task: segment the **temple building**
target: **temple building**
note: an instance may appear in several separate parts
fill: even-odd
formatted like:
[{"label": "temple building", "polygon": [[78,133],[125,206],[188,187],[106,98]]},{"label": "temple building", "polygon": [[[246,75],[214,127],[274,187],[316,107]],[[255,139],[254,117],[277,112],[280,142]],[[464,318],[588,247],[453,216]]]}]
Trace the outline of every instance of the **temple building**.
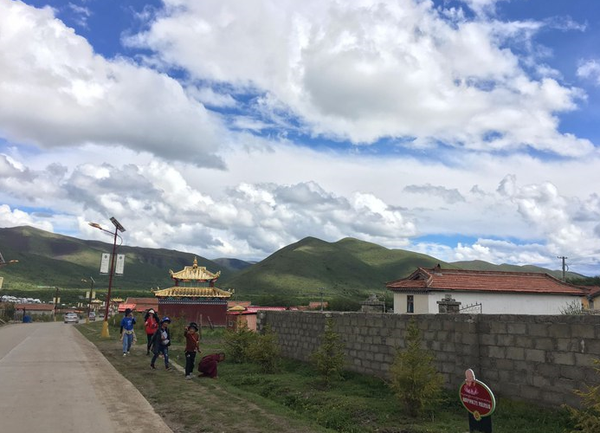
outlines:
[{"label": "temple building", "polygon": [[176,272],[170,270],[170,274],[175,283],[173,287],[155,291],[154,295],[158,298],[158,306],[161,316],[168,316],[172,319],[177,318],[184,318],[186,322],[194,321],[205,326],[227,326],[227,302],[232,295],[232,291],[226,291],[215,287],[215,283],[222,272],[212,273],[204,267],[199,267],[196,257],[192,266],[185,266],[183,270]]}]

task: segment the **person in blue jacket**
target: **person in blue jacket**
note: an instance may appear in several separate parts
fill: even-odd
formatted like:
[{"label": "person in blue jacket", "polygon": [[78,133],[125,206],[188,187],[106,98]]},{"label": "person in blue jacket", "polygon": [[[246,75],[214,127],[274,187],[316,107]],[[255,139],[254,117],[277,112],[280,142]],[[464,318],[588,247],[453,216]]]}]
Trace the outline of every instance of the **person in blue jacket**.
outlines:
[{"label": "person in blue jacket", "polygon": [[171,344],[170,329],[169,331],[168,326],[171,322],[170,317],[164,317],[161,320],[160,327],[155,333],[152,338],[152,350],[154,354],[150,365],[151,369],[156,369],[155,362],[161,352],[163,354],[165,365],[165,370],[171,370],[169,363],[168,352],[168,348]]},{"label": "person in blue jacket", "polygon": [[123,357],[130,353],[130,351],[134,338],[134,326],[136,322],[131,309],[127,308],[125,311],[125,315],[121,321],[120,326],[120,333],[121,339],[123,343]]}]

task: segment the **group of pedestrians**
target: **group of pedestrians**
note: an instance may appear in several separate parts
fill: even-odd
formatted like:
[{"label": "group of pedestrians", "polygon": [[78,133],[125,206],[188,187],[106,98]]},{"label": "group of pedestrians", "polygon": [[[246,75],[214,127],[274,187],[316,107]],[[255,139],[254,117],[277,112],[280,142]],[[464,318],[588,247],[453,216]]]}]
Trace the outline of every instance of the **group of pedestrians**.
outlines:
[{"label": "group of pedestrians", "polygon": [[[171,335],[169,327],[171,320],[167,315],[161,319],[153,309],[149,309],[146,313],[144,319],[144,325],[147,338],[147,355],[153,354],[150,364],[151,369],[156,370],[155,363],[159,356],[163,357],[166,371],[172,369],[169,362],[169,347],[171,343]],[[185,346],[185,378],[188,380],[193,378],[193,372],[195,364],[196,354],[201,352],[199,342],[199,327],[194,321],[184,328]],[[121,323],[120,332],[123,345],[123,356],[128,356],[135,338],[134,326],[136,322],[131,310],[127,308]],[[199,377],[205,377],[216,378],[218,374],[217,365],[225,359],[224,353],[210,354],[203,357],[198,365]]]}]

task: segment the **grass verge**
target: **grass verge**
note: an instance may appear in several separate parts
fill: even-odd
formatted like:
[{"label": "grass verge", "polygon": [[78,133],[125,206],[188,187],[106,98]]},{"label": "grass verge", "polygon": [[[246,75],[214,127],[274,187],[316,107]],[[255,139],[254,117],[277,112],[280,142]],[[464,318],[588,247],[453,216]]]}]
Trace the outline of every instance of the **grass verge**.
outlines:
[{"label": "grass verge", "polygon": [[[101,321],[87,325],[81,325],[77,328],[93,342],[120,373],[133,383],[173,429],[178,432],[240,432],[251,433],[279,431],[284,432],[409,433],[464,433],[468,431],[467,413],[458,401],[457,392],[447,392],[439,406],[419,419],[409,418],[383,380],[368,376],[347,372],[329,388],[319,379],[311,366],[294,360],[283,360],[275,374],[262,374],[259,366],[252,364],[236,364],[225,361],[219,365],[219,380],[202,379],[184,380],[183,373],[178,371],[150,370],[144,342],[141,337],[130,356],[123,358],[117,328],[111,328],[111,339],[100,339]],[[538,408],[529,404],[500,399],[492,419],[495,433],[562,433],[569,427],[568,414],[563,410]],[[201,344],[203,355],[223,350],[221,330],[203,332]],[[170,357],[174,363],[184,366],[183,345],[175,344],[170,351]],[[183,332],[172,326],[172,334]]]}]

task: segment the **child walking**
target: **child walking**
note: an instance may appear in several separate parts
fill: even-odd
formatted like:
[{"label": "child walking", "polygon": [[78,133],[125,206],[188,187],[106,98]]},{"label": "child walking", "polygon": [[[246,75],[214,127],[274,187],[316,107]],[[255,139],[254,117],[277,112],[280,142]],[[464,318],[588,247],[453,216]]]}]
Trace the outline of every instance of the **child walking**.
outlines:
[{"label": "child walking", "polygon": [[147,337],[147,355],[149,355],[152,344],[152,338],[154,334],[157,330],[159,326],[159,317],[157,313],[153,309],[149,309],[145,316],[145,330]]},{"label": "child walking", "polygon": [[198,332],[199,330],[198,326],[195,322],[191,322],[188,326],[184,328],[184,336],[186,340],[185,353],[186,358],[185,373],[185,378],[189,380],[193,378],[192,373],[194,369],[195,362],[196,352],[200,352],[199,343],[199,336]]},{"label": "child walking", "polygon": [[125,315],[122,319],[120,325],[120,337],[123,343],[123,356],[129,354],[133,342],[134,336],[134,326],[136,322],[131,309],[127,308],[125,311]]},{"label": "child walking", "polygon": [[161,321],[160,327],[153,336],[152,341],[152,350],[154,354],[151,360],[151,364],[150,365],[151,369],[156,369],[155,362],[161,352],[164,358],[165,368],[167,370],[171,370],[169,363],[168,352],[168,348],[171,343],[170,330],[169,332],[168,326],[171,322],[170,317],[164,317]]}]

